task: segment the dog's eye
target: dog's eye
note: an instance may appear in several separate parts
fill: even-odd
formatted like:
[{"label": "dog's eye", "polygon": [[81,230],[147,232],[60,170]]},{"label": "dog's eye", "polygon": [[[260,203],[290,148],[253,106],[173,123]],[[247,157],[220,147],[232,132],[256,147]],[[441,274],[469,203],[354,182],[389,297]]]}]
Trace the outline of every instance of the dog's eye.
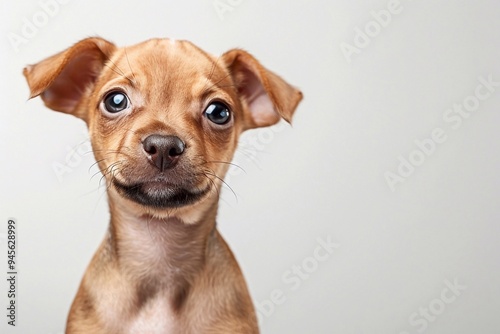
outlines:
[{"label": "dog's eye", "polygon": [[124,93],[120,92],[112,92],[105,97],[104,102],[104,107],[108,112],[112,113],[116,113],[120,112],[124,110],[128,107],[129,101],[128,103],[128,98]]},{"label": "dog's eye", "polygon": [[223,125],[228,123],[230,119],[231,115],[229,108],[224,104],[220,102],[212,102],[205,110],[205,114],[208,119],[214,123],[219,125]]}]

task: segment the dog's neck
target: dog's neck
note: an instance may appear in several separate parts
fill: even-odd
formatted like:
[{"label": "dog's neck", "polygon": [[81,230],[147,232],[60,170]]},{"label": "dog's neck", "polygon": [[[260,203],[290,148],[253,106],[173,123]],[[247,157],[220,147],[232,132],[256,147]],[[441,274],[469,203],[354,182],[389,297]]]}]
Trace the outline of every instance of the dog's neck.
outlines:
[{"label": "dog's neck", "polygon": [[215,237],[215,220],[217,209],[216,201],[206,209],[201,219],[194,223],[186,223],[176,216],[174,209],[170,217],[162,219],[154,218],[144,214],[138,214],[124,200],[110,196],[111,221],[109,233],[109,244],[121,270],[133,280],[137,282],[147,282],[156,286],[169,286],[174,282],[182,282],[189,283],[204,266],[207,247],[207,243],[210,239]]}]

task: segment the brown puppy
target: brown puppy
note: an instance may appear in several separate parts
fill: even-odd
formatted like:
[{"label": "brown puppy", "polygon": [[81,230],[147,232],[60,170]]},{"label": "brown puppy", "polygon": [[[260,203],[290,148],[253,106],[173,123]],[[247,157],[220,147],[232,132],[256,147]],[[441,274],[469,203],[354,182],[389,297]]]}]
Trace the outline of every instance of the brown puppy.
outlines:
[{"label": "brown puppy", "polygon": [[155,38],[128,48],[119,48],[102,38],[88,38],[61,52],[23,70],[33,97],[40,95],[48,108],[78,116],[87,123],[95,158],[106,180],[111,219],[108,232],[86,271],[68,317],[66,333],[218,333],[259,333],[256,317],[243,276],[230,250],[216,229],[216,215],[220,188],[236,147],[239,135],[246,129],[272,125],[283,118],[289,122],[303,95],[299,91],[265,68],[249,54],[239,49],[230,50],[218,58],[211,56],[189,42]]}]

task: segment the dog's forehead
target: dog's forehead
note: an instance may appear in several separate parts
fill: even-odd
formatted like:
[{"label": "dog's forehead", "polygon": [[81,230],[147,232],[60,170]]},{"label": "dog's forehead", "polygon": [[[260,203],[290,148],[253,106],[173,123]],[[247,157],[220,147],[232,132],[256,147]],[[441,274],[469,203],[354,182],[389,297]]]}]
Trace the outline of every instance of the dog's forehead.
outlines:
[{"label": "dog's forehead", "polygon": [[220,57],[216,57],[204,51],[190,42],[167,39],[153,39],[142,43],[118,49],[110,59],[101,78],[102,87],[107,90],[115,83],[131,83],[134,89],[141,92],[142,98],[151,103],[167,103],[175,97],[189,101],[193,98],[204,96],[209,89],[216,90],[216,86],[225,91],[232,91],[228,94],[233,95],[231,77],[228,69]]},{"label": "dog's forehead", "polygon": [[137,71],[148,72],[153,76],[158,76],[173,75],[177,74],[182,77],[188,74],[195,75],[201,75],[215,71],[224,71],[224,69],[218,61],[216,57],[204,51],[190,42],[171,39],[152,39],[135,45],[122,48],[118,51],[116,56],[121,70],[125,72],[129,71],[133,72]]},{"label": "dog's forehead", "polygon": [[210,55],[190,42],[165,39],[154,39],[139,44],[118,49],[109,60],[100,77],[99,84],[95,87],[99,93],[94,95],[98,98],[116,89],[124,89],[137,106],[148,107],[149,112],[162,114],[167,109],[171,115],[179,113],[187,114],[187,110],[195,111],[199,109],[199,104],[211,97],[217,96],[227,101],[231,100],[236,101],[238,98],[229,70],[224,64],[221,58]]}]

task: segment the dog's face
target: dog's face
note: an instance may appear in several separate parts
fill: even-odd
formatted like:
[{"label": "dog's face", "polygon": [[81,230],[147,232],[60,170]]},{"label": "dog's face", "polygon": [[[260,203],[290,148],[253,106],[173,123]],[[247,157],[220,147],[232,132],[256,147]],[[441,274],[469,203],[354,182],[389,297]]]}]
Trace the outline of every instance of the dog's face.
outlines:
[{"label": "dog's face", "polygon": [[189,42],[154,39],[128,48],[118,48],[103,39],[93,38],[81,41],[63,52],[24,69],[33,96],[40,95],[48,107],[80,117],[87,122],[96,160],[113,193],[140,211],[158,217],[170,215],[173,210],[185,211],[203,203],[207,205],[217,199],[220,186],[236,148],[239,134],[246,129],[272,125],[282,117],[289,121],[302,96],[300,92],[263,67],[249,54],[240,50],[232,50],[219,57],[212,57]]},{"label": "dog's face", "polygon": [[168,40],[153,40],[130,48],[118,50],[111,58],[110,66],[104,67],[92,95],[89,122],[95,155],[102,171],[121,195],[141,205],[158,210],[177,208],[197,203],[216,193],[237,144],[237,138],[243,127],[243,113],[240,101],[227,69],[217,64],[217,60],[205,54],[188,42],[172,42]]}]

